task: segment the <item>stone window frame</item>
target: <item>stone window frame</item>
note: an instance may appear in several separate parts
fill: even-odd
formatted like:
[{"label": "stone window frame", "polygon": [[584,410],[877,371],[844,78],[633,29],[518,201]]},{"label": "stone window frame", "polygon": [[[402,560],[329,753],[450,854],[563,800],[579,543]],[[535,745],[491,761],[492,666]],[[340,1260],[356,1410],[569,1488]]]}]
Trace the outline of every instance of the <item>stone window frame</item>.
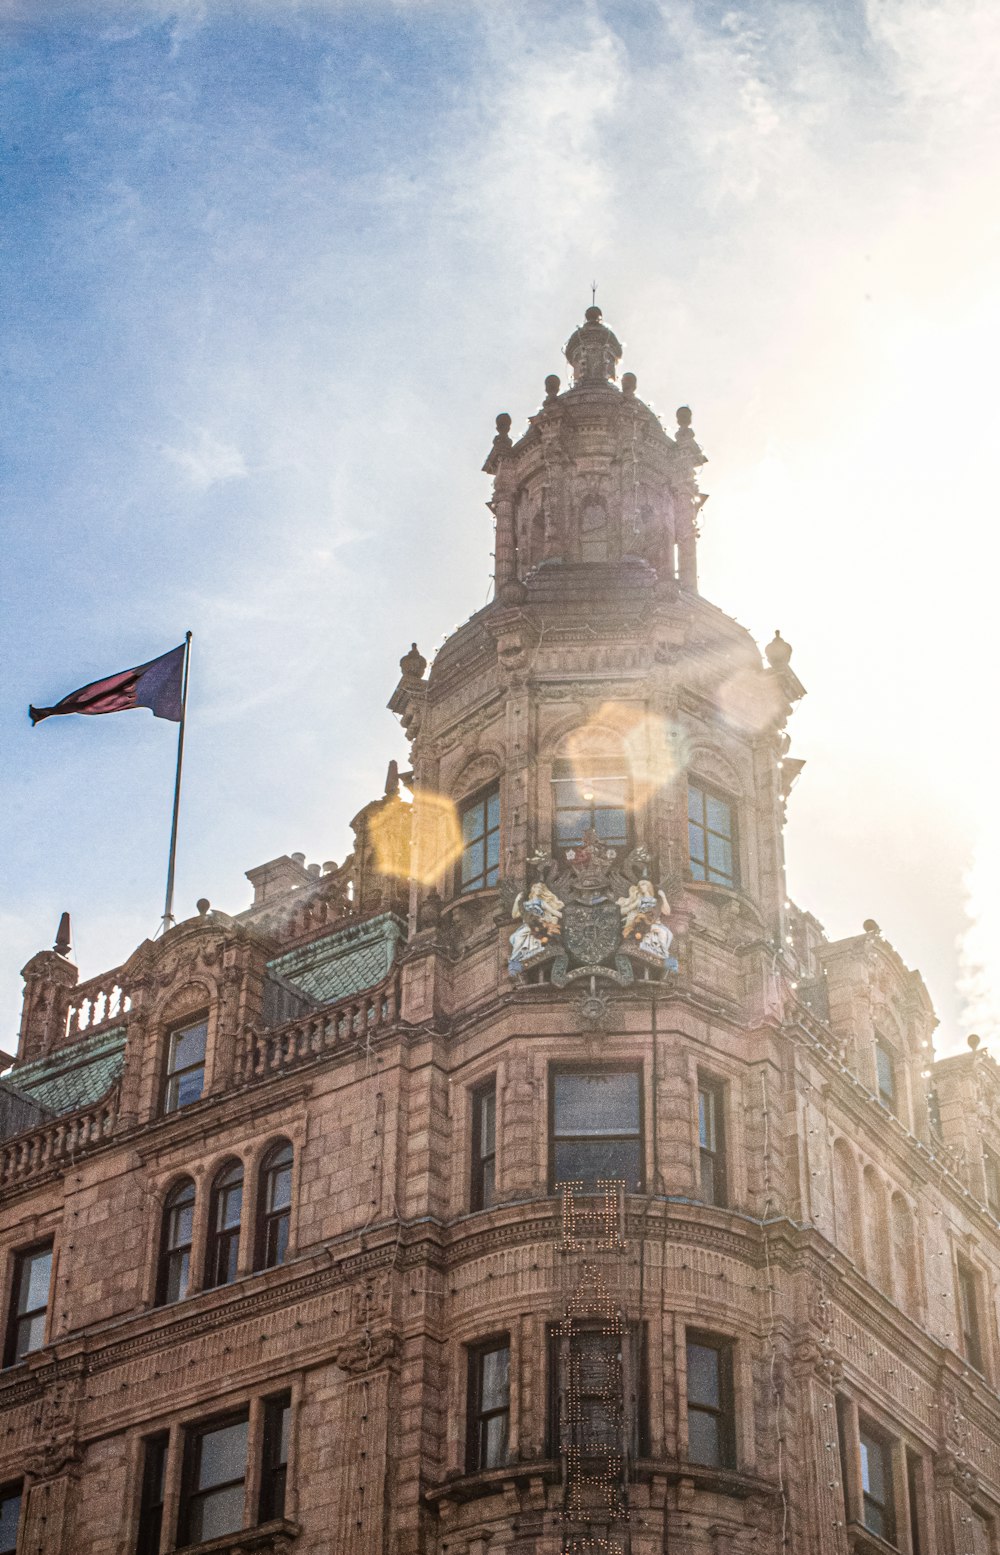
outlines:
[{"label": "stone window frame", "polygon": [[[712,1051],[708,1064],[698,1050],[687,1053],[686,1066],[690,1112],[689,1134],[690,1146],[689,1183],[668,1184],[669,1191],[689,1193],[699,1203],[700,1196],[699,1090],[702,1079],[712,1081],[722,1088],[726,1145],[726,1203],[719,1208],[734,1210],[746,1202],[748,1194],[746,1152],[744,1145],[744,1118],[743,1089],[745,1078],[739,1061],[732,1062],[722,1052]],[[663,1162],[670,1159],[669,1144],[661,1135],[659,1146],[662,1173],[664,1169]]]},{"label": "stone window frame", "polygon": [[754,1407],[756,1383],[750,1339],[746,1332],[734,1328],[730,1322],[712,1315],[709,1321],[699,1321],[694,1313],[676,1313],[673,1320],[674,1402],[678,1459],[688,1463],[687,1371],[687,1345],[689,1336],[709,1337],[729,1347],[732,1359],[732,1394],[736,1469],[711,1469],[692,1464],[693,1473],[717,1476],[753,1474],[757,1472]]},{"label": "stone window frame", "polygon": [[[458,824],[460,850],[454,866],[452,888],[453,898],[458,899],[474,896],[486,891],[496,891],[503,876],[503,798],[501,776],[499,772],[488,781],[471,790],[455,801],[455,811]],[[466,850],[462,836],[463,819],[467,811],[480,806],[484,807],[484,830],[482,837],[484,848],[484,866],[482,883],[465,886],[462,878],[463,862]],[[488,860],[484,845],[494,829],[489,826],[488,807],[489,800],[495,795],[497,800],[497,825],[495,829],[497,837],[497,880],[487,884]]]},{"label": "stone window frame", "polygon": [[158,1308],[177,1304],[167,1300],[162,1293],[164,1288],[164,1266],[168,1253],[166,1245],[168,1210],[172,1196],[186,1184],[190,1184],[194,1194],[191,1241],[188,1245],[189,1254],[187,1283],[184,1295],[176,1300],[186,1300],[192,1293],[192,1279],[195,1260],[195,1243],[199,1194],[197,1180],[191,1172],[174,1173],[159,1198],[157,1224],[158,1228],[152,1305]]},{"label": "stone window frame", "polygon": [[[503,1468],[511,1461],[512,1396],[514,1391],[514,1353],[509,1330],[501,1329],[485,1337],[465,1344],[466,1392],[464,1465],[466,1474],[477,1475]],[[502,1410],[484,1411],[482,1407],[482,1362],[486,1356],[506,1350],[508,1379],[506,1408]],[[502,1413],[506,1416],[506,1431],[505,1450],[501,1463],[485,1464],[481,1461],[481,1423],[485,1414],[495,1416]]]},{"label": "stone window frame", "polygon": [[[928,1450],[906,1435],[900,1425],[867,1399],[860,1402],[850,1393],[838,1392],[835,1397],[838,1450],[847,1532],[865,1549],[897,1549],[910,1552],[913,1526],[925,1532],[932,1516],[933,1499],[928,1489]],[[886,1543],[865,1521],[864,1494],[862,1481],[861,1430],[887,1447],[890,1467],[891,1509],[894,1543]]]},{"label": "stone window frame", "polygon": [[238,1159],[243,1166],[244,1188],[236,1281],[268,1274],[271,1270],[255,1268],[258,1197],[261,1185],[261,1163],[278,1143],[287,1142],[292,1148],[292,1181],[288,1244],[282,1269],[297,1256],[303,1140],[303,1127],[289,1123],[257,1139],[249,1140],[195,1161],[174,1165],[164,1171],[151,1196],[153,1210],[148,1230],[142,1302],[148,1307],[155,1307],[164,1207],[168,1193],[185,1177],[195,1181],[196,1197],[188,1291],[185,1300],[189,1301],[212,1288],[205,1285],[205,1276],[212,1183],[226,1164]]},{"label": "stone window frame", "polygon": [[[991,1282],[987,1273],[965,1250],[955,1248],[953,1262],[953,1276],[956,1330],[954,1335],[956,1349],[972,1370],[989,1383],[993,1374],[993,1337],[987,1315],[992,1309],[992,1304],[983,1293],[990,1291]],[[965,1296],[966,1290],[971,1294],[973,1302],[974,1353],[970,1353],[966,1332]]]},{"label": "stone window frame", "polygon": [[[735,789],[700,775],[695,764],[687,772],[684,788],[684,853],[689,881],[696,887],[741,893],[747,889],[748,872],[744,855],[744,832],[741,793]],[[709,798],[719,801],[729,807],[731,818],[731,835],[729,839],[733,862],[733,877],[730,882],[707,879],[708,866],[707,849],[705,862],[706,878],[702,879],[696,876],[692,868],[689,837],[690,813],[690,798],[692,788]]]},{"label": "stone window frame", "polygon": [[[35,1235],[30,1239],[9,1248],[2,1289],[4,1293],[2,1370],[7,1370],[26,1361],[29,1355],[38,1353],[52,1341],[53,1301],[58,1263],[58,1244],[54,1229],[50,1234]],[[44,1336],[41,1345],[27,1352],[17,1360],[13,1359],[18,1321],[29,1311],[36,1312],[43,1309],[26,1309],[25,1314],[15,1310],[23,1260],[46,1250],[52,1254],[45,1307]]]},{"label": "stone window frame", "polygon": [[[623,1055],[620,1059],[590,1062],[576,1058],[553,1056],[548,1062],[546,1076],[546,1192],[551,1195],[561,1192],[555,1176],[555,1080],[558,1073],[596,1073],[615,1074],[634,1073],[638,1080],[639,1159],[642,1183],[637,1188],[626,1184],[625,1193],[647,1193],[650,1179],[650,1163],[648,1157],[651,1142],[650,1121],[647,1115],[647,1094],[649,1090],[644,1059],[640,1056],[630,1057]],[[624,1138],[632,1136],[618,1135],[606,1137]]]},{"label": "stone window frame", "polygon": [[[297,1481],[300,1421],[305,1402],[303,1373],[279,1374],[224,1397],[205,1398],[156,1419],[145,1421],[131,1433],[128,1447],[129,1485],[128,1513],[123,1530],[123,1548],[135,1549],[139,1537],[146,1445],[159,1437],[167,1437],[166,1465],[164,1479],[161,1548],[178,1548],[186,1434],[213,1422],[246,1411],[249,1420],[243,1520],[239,1533],[246,1535],[262,1527],[279,1526],[296,1518],[298,1497]],[[291,1399],[284,1516],[264,1523],[259,1520],[264,1465],[264,1439],[267,1404],[285,1394]],[[230,1535],[238,1543],[238,1534]]]},{"label": "stone window frame", "polygon": [[[684,1376],[682,1421],[683,1458],[705,1469],[733,1473],[738,1472],[741,1463],[737,1403],[737,1341],[731,1334],[704,1328],[696,1324],[686,1324],[684,1332]],[[723,1445],[728,1460],[710,1464],[690,1457],[690,1418],[692,1407],[688,1384],[688,1351],[692,1345],[715,1352],[726,1360],[720,1368],[719,1381],[720,1403],[718,1409],[711,1412],[722,1420],[725,1434]],[[704,1407],[694,1403],[695,1412],[708,1412]]]},{"label": "stone window frame", "polygon": [[[206,1244],[203,1265],[203,1281],[205,1289],[218,1289],[235,1283],[240,1276],[244,1259],[244,1245],[247,1237],[246,1194],[246,1164],[240,1155],[230,1154],[214,1171],[209,1188],[208,1216],[205,1231]],[[231,1278],[219,1279],[219,1257],[224,1242],[227,1246],[234,1238],[234,1227],[218,1224],[223,1197],[239,1187],[239,1216],[235,1232],[236,1253],[235,1268]],[[227,1181],[236,1167],[239,1171],[239,1182]]]},{"label": "stone window frame", "polygon": [[[695,1094],[697,1152],[698,1169],[696,1179],[700,1201],[718,1208],[730,1208],[732,1203],[732,1190],[730,1160],[730,1122],[729,1083],[726,1078],[699,1065],[697,1070]],[[713,1098],[717,1137],[720,1141],[712,1151],[707,1151],[701,1142],[701,1100],[703,1093]],[[712,1154],[717,1165],[721,1163],[722,1186],[715,1182],[713,1198],[705,1198],[703,1191],[703,1163],[705,1154]]]},{"label": "stone window frame", "polygon": [[[192,1106],[204,1101],[208,1095],[212,1077],[213,1026],[210,1007],[203,1006],[167,1024],[163,1033],[160,1069],[157,1089],[158,1115],[165,1119],[186,1116]],[[205,1050],[203,1064],[203,1076],[201,1092],[196,1100],[179,1106],[167,1108],[167,1092],[173,1075],[170,1070],[170,1056],[175,1038],[203,1024],[205,1028]]]},{"label": "stone window frame", "polygon": [[[297,1176],[297,1152],[293,1140],[285,1134],[271,1141],[257,1157],[254,1182],[250,1186],[245,1171],[244,1184],[244,1216],[248,1213],[251,1192],[254,1200],[252,1269],[254,1273],[261,1273],[270,1268],[281,1267],[288,1262],[292,1241],[292,1225],[295,1203]],[[288,1210],[288,1232],[284,1256],[280,1261],[270,1263],[265,1260],[269,1222],[278,1217],[278,1212],[267,1210],[265,1178],[278,1164],[268,1165],[272,1156],[276,1156],[281,1149],[291,1150],[291,1171],[290,1200]]]},{"label": "stone window frame", "polygon": [[[484,1211],[496,1206],[499,1122],[497,1074],[493,1073],[469,1087],[469,1160],[470,1164],[469,1181],[469,1206],[471,1213]],[[481,1103],[493,1097],[493,1154],[482,1152]],[[484,1162],[492,1159],[492,1204],[486,1203]]]},{"label": "stone window frame", "polygon": [[[632,1465],[650,1456],[652,1436],[649,1325],[647,1318],[626,1320],[622,1336],[623,1394],[625,1399],[635,1396],[636,1412],[627,1429],[627,1458]],[[570,1339],[563,1331],[562,1321],[549,1321],[545,1329],[546,1345],[545,1353],[546,1375],[544,1438],[546,1457],[559,1459],[561,1451],[560,1399],[562,1391],[561,1369]],[[581,1316],[576,1326],[583,1332],[602,1332],[603,1319]]]}]

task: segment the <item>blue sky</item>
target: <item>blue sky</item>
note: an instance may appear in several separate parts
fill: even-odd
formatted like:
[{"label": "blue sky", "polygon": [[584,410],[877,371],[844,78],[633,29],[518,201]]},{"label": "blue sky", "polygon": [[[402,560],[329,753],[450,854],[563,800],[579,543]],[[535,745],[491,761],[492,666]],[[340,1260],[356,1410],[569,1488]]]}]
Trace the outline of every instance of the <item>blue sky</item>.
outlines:
[{"label": "blue sky", "polygon": [[28,725],[24,709],[195,636],[178,905],[245,906],[244,870],[285,851],[342,859],[350,821],[406,747],[384,706],[412,638],[427,652],[488,597],[491,539],[482,464],[498,409],[524,424],[588,299],[591,278],[645,396],[666,418],[687,401],[708,456],[702,589],[766,641],[780,624],[810,695],[794,718],[795,752],[809,760],[791,806],[787,846],[791,892],[838,935],[872,916],[930,983],[948,1046],[971,1027],[1000,1031],[998,836],[991,773],[995,692],[995,361],[1000,334],[995,173],[1000,142],[1000,20],[986,0],[757,0],[742,7],[697,3],[332,3],[7,0],[2,28],[5,546],[3,601],[0,1046],[14,1045],[21,966],[70,908],[82,976],[114,964],[156,926],[162,903],[175,731],[144,713]]}]

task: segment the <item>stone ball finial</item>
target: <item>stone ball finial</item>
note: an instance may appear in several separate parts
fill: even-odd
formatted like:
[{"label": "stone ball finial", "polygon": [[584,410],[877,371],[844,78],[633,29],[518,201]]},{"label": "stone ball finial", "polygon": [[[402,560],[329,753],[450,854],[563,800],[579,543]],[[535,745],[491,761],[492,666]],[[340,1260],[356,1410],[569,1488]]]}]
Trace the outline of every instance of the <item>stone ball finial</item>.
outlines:
[{"label": "stone ball finial", "polygon": [[630,398],[634,397],[637,385],[637,379],[635,374],[631,372],[626,372],[622,377],[621,384],[623,393],[625,397]]},{"label": "stone ball finial", "polygon": [[204,918],[208,913],[210,909],[210,901],[206,898],[201,898],[196,901],[196,906],[199,916]]},{"label": "stone ball finial", "polygon": [[555,399],[559,392],[561,385],[561,381],[558,375],[550,374],[545,378],[544,385],[547,399]]},{"label": "stone ball finial", "polygon": [[773,640],[764,648],[765,656],[772,669],[778,670],[786,668],[789,664],[792,653],[791,647],[781,636],[780,631],[776,629]]},{"label": "stone ball finial", "polygon": [[681,428],[687,429],[691,427],[692,421],[692,412],[689,406],[681,406],[676,411],[676,421]]},{"label": "stone ball finial", "polygon": [[967,1044],[970,1050],[975,1053],[979,1047],[981,1042],[981,1038],[978,1034],[972,1033],[967,1038]]},{"label": "stone ball finial", "polygon": [[502,436],[508,436],[513,421],[509,413],[503,412],[497,415],[495,421],[497,432]]},{"label": "stone ball finial", "polygon": [[419,652],[416,642],[412,642],[410,651],[402,657],[399,663],[404,677],[418,680],[422,679],[427,665],[427,659]]},{"label": "stone ball finial", "polygon": [[880,934],[880,927],[876,920],[869,918],[863,921],[862,927],[865,933],[875,935]]},{"label": "stone ball finial", "polygon": [[595,303],[585,310],[585,319],[587,323],[598,323],[602,318],[602,310]]}]

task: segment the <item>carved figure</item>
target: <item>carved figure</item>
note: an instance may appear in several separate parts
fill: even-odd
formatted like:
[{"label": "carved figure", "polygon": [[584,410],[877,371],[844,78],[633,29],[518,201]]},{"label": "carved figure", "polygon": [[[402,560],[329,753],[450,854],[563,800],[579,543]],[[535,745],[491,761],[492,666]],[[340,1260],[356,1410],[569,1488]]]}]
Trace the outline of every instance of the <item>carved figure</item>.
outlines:
[{"label": "carved figure", "polygon": [[508,965],[511,976],[523,971],[524,961],[544,950],[551,939],[560,936],[563,903],[542,880],[536,880],[526,893],[519,893],[514,902],[511,917],[521,919],[521,925],[510,937],[511,953]]},{"label": "carved figure", "polygon": [[671,909],[662,889],[656,890],[649,879],[643,878],[631,886],[628,894],[617,899],[617,904],[623,919],[623,937],[636,943],[638,950],[662,960],[665,968],[676,969],[676,963],[670,954],[673,935],[665,920]]}]

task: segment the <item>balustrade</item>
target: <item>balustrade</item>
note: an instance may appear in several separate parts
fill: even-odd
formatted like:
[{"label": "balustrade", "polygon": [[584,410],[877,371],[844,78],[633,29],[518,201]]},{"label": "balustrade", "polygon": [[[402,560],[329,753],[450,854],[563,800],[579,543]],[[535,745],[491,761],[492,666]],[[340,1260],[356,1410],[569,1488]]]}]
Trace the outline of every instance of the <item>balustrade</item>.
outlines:
[{"label": "balustrade", "polygon": [[395,1023],[399,1009],[399,979],[395,969],[386,980],[375,988],[321,1010],[317,1010],[273,1030],[245,1029],[240,1040],[237,1061],[237,1079],[246,1084],[293,1068],[339,1046],[367,1041],[375,1032]]},{"label": "balustrade", "polygon": [[0,1189],[13,1186],[49,1170],[71,1164],[82,1152],[110,1138],[118,1116],[119,1090],[117,1086],[101,1102],[71,1114],[60,1117],[0,1145]]},{"label": "balustrade", "polygon": [[66,1028],[66,1037],[91,1034],[119,1023],[131,1007],[131,1000],[120,981],[121,968],[118,968],[70,989]]}]

